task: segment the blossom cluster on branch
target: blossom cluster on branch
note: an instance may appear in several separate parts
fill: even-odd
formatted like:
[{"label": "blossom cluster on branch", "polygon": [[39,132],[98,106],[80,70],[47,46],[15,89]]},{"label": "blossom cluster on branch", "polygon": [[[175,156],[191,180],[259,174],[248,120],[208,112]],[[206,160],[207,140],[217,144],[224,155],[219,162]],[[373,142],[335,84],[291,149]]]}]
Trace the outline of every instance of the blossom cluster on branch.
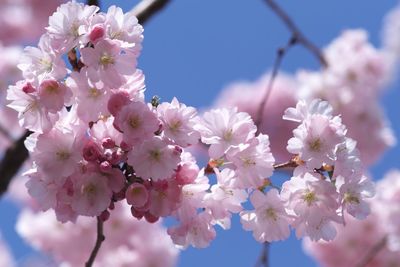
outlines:
[{"label": "blossom cluster on branch", "polygon": [[[29,179],[26,185],[31,196],[35,198],[41,210],[53,209],[60,222],[80,222],[82,216],[97,217],[107,225],[115,215],[120,204],[129,205],[133,224],[138,218],[154,224],[161,217],[173,216],[179,222],[167,230],[173,241],[179,247],[206,247],[216,236],[215,225],[229,229],[232,214],[239,213],[244,229],[252,231],[256,240],[260,242],[283,240],[289,236],[290,228],[295,229],[298,237],[308,236],[313,240],[331,240],[336,236],[335,225],[343,225],[345,213],[362,220],[369,214],[369,205],[365,200],[373,195],[373,185],[364,174],[355,141],[347,137],[347,129],[328,102],[318,100],[298,101],[296,107],[286,109],[283,119],[293,122],[293,136],[287,141],[288,162],[293,168],[293,176],[282,185],[282,191],[277,190],[272,174],[279,165],[270,150],[270,141],[267,134],[257,134],[257,127],[249,115],[234,108],[217,108],[198,116],[196,109],[181,103],[175,98],[170,102],[161,102],[156,97],[146,104],[144,93],[145,87],[143,72],[137,68],[137,58],[140,54],[143,29],[131,12],[124,14],[120,8],[113,6],[104,14],[97,7],[69,2],[60,6],[49,20],[49,24],[37,47],[27,47],[18,67],[23,71],[23,79],[8,89],[9,106],[19,112],[19,124],[34,133],[25,140],[33,162],[32,168],[25,174]],[[200,143],[208,148],[209,161],[206,167],[200,168],[188,148]],[[249,199],[255,210],[244,210],[242,205]],[[24,232],[22,225],[21,232],[35,240],[35,234]],[[67,56],[69,63],[63,62]]]}]

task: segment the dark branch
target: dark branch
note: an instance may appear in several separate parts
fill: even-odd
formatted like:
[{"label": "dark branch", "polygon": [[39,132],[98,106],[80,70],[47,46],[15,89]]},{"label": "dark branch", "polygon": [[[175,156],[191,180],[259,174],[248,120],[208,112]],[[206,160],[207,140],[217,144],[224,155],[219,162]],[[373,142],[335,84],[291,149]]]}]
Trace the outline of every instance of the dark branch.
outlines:
[{"label": "dark branch", "polygon": [[97,6],[99,7],[100,5],[98,0],[88,0],[87,3],[88,5],[92,5]]},{"label": "dark branch", "polygon": [[315,45],[307,38],[305,36],[299,29],[293,21],[289,16],[280,6],[276,4],[274,0],[264,0],[267,4],[278,17],[284,22],[287,27],[292,33],[292,35],[296,38],[298,43],[302,45],[312,53],[319,60],[320,64],[324,66],[325,67],[329,66],[328,65],[326,61],[318,47]]},{"label": "dark branch", "polygon": [[297,39],[294,35],[285,46],[278,49],[270,78],[269,82],[267,86],[265,94],[259,106],[256,114],[255,123],[257,127],[257,131],[259,134],[260,130],[260,126],[262,122],[263,115],[266,104],[271,93],[273,89],[274,82],[278,74],[280,66],[282,62],[284,56],[291,47],[297,43]]},{"label": "dark branch", "polygon": [[29,154],[27,150],[24,145],[24,141],[32,132],[26,131],[24,135],[19,138],[12,146],[7,149],[1,162],[0,163],[0,197],[7,191],[9,184],[12,179],[16,174],[24,162],[28,157]]},{"label": "dark branch", "polygon": [[103,231],[103,220],[99,217],[97,217],[97,237],[95,245],[92,251],[88,260],[85,265],[85,267],[91,267],[93,264],[103,241],[105,240],[105,237]]},{"label": "dark branch", "polygon": [[140,24],[143,24],[149,20],[153,15],[165,7],[170,1],[171,0],[143,0],[133,8],[132,11],[138,19]]},{"label": "dark branch", "polygon": [[255,267],[269,267],[269,248],[270,244],[269,242],[265,242],[262,247],[262,249],[259,257],[255,265]]},{"label": "dark branch", "polygon": [[9,141],[13,141],[13,139],[9,132],[1,125],[0,126],[0,134],[7,138]]},{"label": "dark branch", "polygon": [[364,267],[368,265],[373,259],[386,245],[387,241],[387,237],[385,236],[377,243],[373,246],[370,249],[367,253],[359,262],[355,267]]},{"label": "dark branch", "polygon": [[83,67],[83,63],[79,60],[78,59],[76,51],[76,49],[74,48],[70,50],[67,55],[68,55],[68,59],[73,69],[73,71],[80,72],[81,68]]}]

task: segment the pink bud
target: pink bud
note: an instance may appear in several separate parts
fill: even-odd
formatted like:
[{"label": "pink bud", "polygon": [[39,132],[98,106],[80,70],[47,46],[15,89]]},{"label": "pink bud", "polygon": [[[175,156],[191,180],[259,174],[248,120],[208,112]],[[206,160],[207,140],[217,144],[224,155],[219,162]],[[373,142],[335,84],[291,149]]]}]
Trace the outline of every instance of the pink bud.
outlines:
[{"label": "pink bud", "polygon": [[100,171],[106,173],[107,173],[111,172],[112,168],[112,167],[111,163],[107,161],[104,161],[100,163]]},{"label": "pink bud", "polygon": [[121,149],[124,151],[130,151],[132,148],[132,146],[123,141],[122,141],[120,145]]},{"label": "pink bud", "polygon": [[127,105],[130,101],[130,97],[128,92],[127,91],[123,91],[121,90],[111,96],[108,102],[107,107],[110,113],[114,116],[120,111],[123,106]]},{"label": "pink bud", "polygon": [[102,154],[97,144],[91,140],[88,141],[90,142],[87,142],[83,149],[83,156],[85,160],[90,161],[95,161],[99,159]]},{"label": "pink bud", "polygon": [[99,24],[97,25],[95,25],[89,34],[89,38],[92,43],[96,42],[98,39],[103,37],[105,32],[103,25]]},{"label": "pink bud", "polygon": [[36,90],[32,85],[30,82],[27,82],[22,88],[23,91],[27,94],[35,92]]},{"label": "pink bud", "polygon": [[126,192],[126,197],[128,204],[132,205],[134,207],[143,207],[146,203],[148,201],[148,197],[149,197],[148,191],[145,186],[139,183],[132,183],[128,188]]},{"label": "pink bud", "polygon": [[105,138],[102,141],[102,146],[106,149],[111,149],[115,147],[115,143],[114,140],[113,140],[109,137]]},{"label": "pink bud", "polygon": [[145,216],[146,221],[150,223],[154,223],[158,221],[159,217],[157,217],[148,212],[146,212],[144,216]]},{"label": "pink bud", "polygon": [[132,216],[140,220],[142,217],[143,219],[144,213],[145,212],[138,211],[133,207],[131,207],[131,212]]}]

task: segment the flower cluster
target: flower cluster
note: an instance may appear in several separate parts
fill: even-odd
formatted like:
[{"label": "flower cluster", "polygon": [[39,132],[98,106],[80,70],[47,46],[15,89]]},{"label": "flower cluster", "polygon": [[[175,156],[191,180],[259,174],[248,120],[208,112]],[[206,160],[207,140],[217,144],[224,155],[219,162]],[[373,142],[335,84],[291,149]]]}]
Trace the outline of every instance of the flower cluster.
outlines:
[{"label": "flower cluster", "polygon": [[[29,178],[26,185],[31,196],[35,198],[42,210],[54,209],[58,220],[64,222],[80,220],[79,216],[95,216],[104,221],[108,220],[118,201],[127,201],[133,217],[154,223],[161,217],[174,216],[179,223],[167,229],[174,243],[180,246],[206,247],[216,235],[214,227],[218,225],[225,229],[229,228],[232,214],[239,213],[244,229],[254,231],[255,238],[260,242],[280,240],[289,237],[289,225],[296,229],[298,236],[309,236],[315,240],[322,239],[329,240],[334,237],[333,222],[342,224],[345,211],[362,220],[369,211],[364,199],[371,195],[370,181],[362,174],[355,142],[346,137],[346,129],[339,116],[332,116],[332,109],[327,102],[318,100],[308,103],[300,101],[297,106],[286,111],[284,118],[301,124],[293,131],[294,137],[289,140],[287,150],[294,155],[290,162],[296,166],[293,178],[283,184],[282,191],[270,189],[275,160],[270,150],[269,135],[257,133],[257,128],[250,115],[233,108],[213,109],[199,116],[194,108],[181,103],[175,98],[170,102],[161,103],[154,97],[150,104],[144,101],[144,74],[135,66],[140,53],[143,29],[131,12],[125,13],[114,5],[105,13],[98,12],[98,7],[69,2],[60,6],[50,18],[46,33],[41,37],[38,47],[27,47],[19,65],[24,79],[9,87],[8,96],[11,107],[19,112],[19,121],[22,126],[34,132],[25,142],[34,165],[26,174]],[[187,148],[200,142],[208,148],[209,163],[206,168],[200,168]],[[246,202],[249,196],[255,210],[243,211],[242,203]],[[69,60],[70,68],[63,60],[66,56]],[[216,183],[210,182],[215,175]]]},{"label": "flower cluster", "polygon": [[362,221],[356,220],[350,217],[346,217],[346,226],[337,226],[338,236],[333,242],[310,242],[307,238],[304,242],[305,250],[312,256],[318,260],[318,262],[327,267],[340,266],[356,266],[362,262],[366,258],[371,258],[364,266],[372,267],[375,266],[399,266],[400,259],[399,248],[400,241],[399,220],[399,202],[400,174],[399,170],[392,170],[377,185],[377,192],[376,197],[368,201],[371,205],[371,214],[367,219]]}]

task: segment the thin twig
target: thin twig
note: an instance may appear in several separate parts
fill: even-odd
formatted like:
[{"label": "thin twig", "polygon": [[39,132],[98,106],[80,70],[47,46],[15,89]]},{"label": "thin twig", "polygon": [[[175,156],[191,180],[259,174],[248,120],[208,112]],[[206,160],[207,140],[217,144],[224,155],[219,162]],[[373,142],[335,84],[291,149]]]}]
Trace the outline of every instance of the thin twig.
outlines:
[{"label": "thin twig", "polygon": [[146,22],[156,13],[165,7],[170,1],[171,0],[142,0],[140,3],[135,6],[132,10],[133,14],[137,17],[140,24],[144,24]]},{"label": "thin twig", "polygon": [[24,145],[24,141],[32,132],[26,131],[24,135],[19,138],[14,144],[7,149],[0,164],[0,197],[7,191],[9,184],[24,162],[27,159],[29,154],[27,150]]},{"label": "thin twig", "polygon": [[274,170],[276,170],[286,168],[294,168],[298,167],[298,163],[296,161],[292,160],[282,163],[274,164],[273,166]]},{"label": "thin twig", "polygon": [[296,37],[298,43],[302,45],[312,53],[319,61],[324,67],[327,67],[328,65],[319,48],[315,45],[307,38],[305,36],[299,29],[293,21],[285,11],[277,4],[276,4],[274,0],[264,0],[267,4],[276,15],[281,18],[281,19],[292,33],[292,35]]},{"label": "thin twig", "polygon": [[262,249],[259,257],[254,267],[269,267],[269,248],[270,244],[269,242],[265,242],[262,247]]},{"label": "thin twig", "polygon": [[97,237],[95,245],[92,251],[88,260],[85,265],[85,267],[91,267],[93,264],[97,254],[100,248],[102,243],[105,239],[105,237],[103,231],[103,220],[99,217],[97,217]]},{"label": "thin twig", "polygon": [[266,104],[271,93],[272,92],[274,83],[279,71],[280,66],[282,62],[284,56],[291,47],[296,44],[297,41],[296,36],[293,36],[284,47],[282,47],[278,48],[275,60],[270,78],[264,95],[256,113],[255,123],[257,127],[257,133],[261,132],[260,131],[260,126],[262,122],[263,115]]},{"label": "thin twig", "polygon": [[385,235],[381,240],[373,246],[371,248],[368,252],[359,262],[355,267],[364,267],[368,265],[373,259],[386,245],[387,241],[387,237]]}]

